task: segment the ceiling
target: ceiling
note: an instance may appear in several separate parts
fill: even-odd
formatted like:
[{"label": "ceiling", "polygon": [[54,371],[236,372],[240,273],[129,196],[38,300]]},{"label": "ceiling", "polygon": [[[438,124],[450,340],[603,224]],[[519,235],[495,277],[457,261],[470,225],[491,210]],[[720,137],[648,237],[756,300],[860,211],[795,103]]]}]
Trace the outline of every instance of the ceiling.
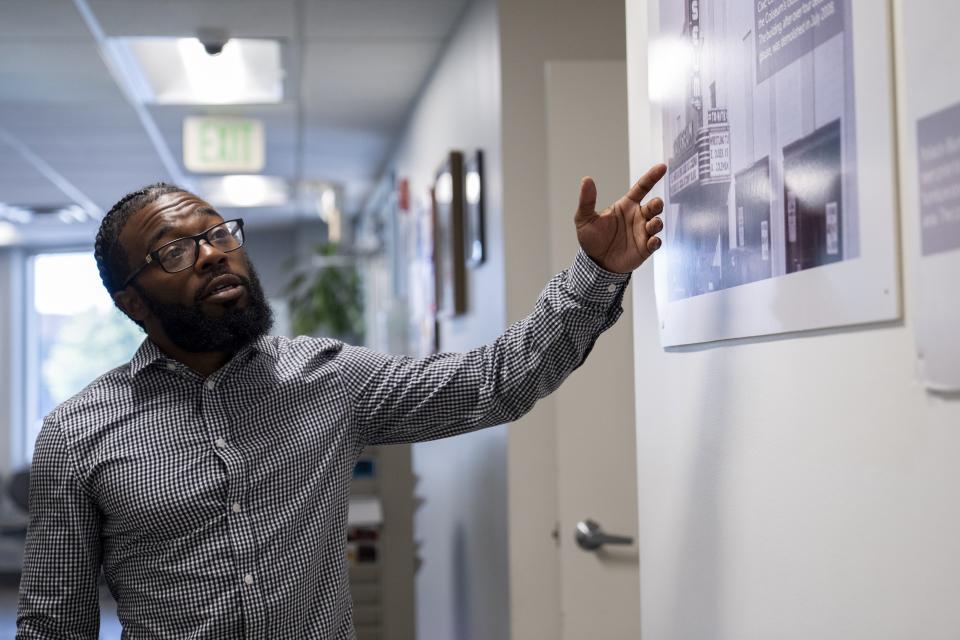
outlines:
[{"label": "ceiling", "polygon": [[[54,208],[86,201],[105,211],[126,192],[157,180],[194,179],[182,166],[181,129],[184,116],[208,114],[253,116],[264,120],[267,143],[267,164],[263,174],[281,176],[296,184],[306,181],[331,181],[342,189],[341,207],[347,214],[360,208],[377,178],[413,104],[468,0],[1,0],[0,5],[0,202],[30,208]],[[148,106],[139,110],[128,102],[100,55],[97,39],[81,12],[85,8],[106,37],[135,36],[194,36],[200,27],[224,28],[231,36],[281,39],[285,72],[285,101],[280,105],[232,107]],[[296,202],[280,209],[245,212],[244,216],[279,221],[306,214]],[[157,149],[167,147],[180,175],[169,173]],[[147,133],[152,126],[159,134],[159,146]]]}]

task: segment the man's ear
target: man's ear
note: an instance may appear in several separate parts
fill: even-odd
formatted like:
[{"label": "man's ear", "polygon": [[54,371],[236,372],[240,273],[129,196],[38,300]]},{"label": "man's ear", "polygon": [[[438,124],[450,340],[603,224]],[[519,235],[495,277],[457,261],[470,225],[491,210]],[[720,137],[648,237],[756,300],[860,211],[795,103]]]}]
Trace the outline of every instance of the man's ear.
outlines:
[{"label": "man's ear", "polygon": [[112,294],[113,300],[124,313],[134,321],[142,324],[148,315],[148,311],[140,295],[135,289],[129,287]]}]

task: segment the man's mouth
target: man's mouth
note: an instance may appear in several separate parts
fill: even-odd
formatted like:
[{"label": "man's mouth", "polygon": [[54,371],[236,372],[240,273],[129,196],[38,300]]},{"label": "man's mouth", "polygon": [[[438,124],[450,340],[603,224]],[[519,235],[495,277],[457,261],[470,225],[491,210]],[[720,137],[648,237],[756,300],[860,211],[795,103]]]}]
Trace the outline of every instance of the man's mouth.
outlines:
[{"label": "man's mouth", "polygon": [[213,279],[204,289],[201,296],[201,300],[207,302],[223,302],[236,299],[244,292],[244,284],[240,278],[231,274],[224,274]]}]

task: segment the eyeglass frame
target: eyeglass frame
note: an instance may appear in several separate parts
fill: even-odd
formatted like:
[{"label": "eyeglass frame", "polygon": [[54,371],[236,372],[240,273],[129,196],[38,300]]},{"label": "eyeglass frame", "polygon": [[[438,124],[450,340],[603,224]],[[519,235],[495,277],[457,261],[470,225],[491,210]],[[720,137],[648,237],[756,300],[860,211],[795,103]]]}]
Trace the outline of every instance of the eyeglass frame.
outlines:
[{"label": "eyeglass frame", "polygon": [[[201,239],[211,246],[224,253],[230,253],[242,247],[245,243],[244,222],[242,218],[235,218],[217,223],[199,234],[177,238],[165,243],[145,256],[145,262],[128,277],[119,290],[126,289],[133,280],[146,268],[155,262],[167,273],[177,273],[192,268],[199,258]],[[195,242],[193,262],[184,268],[169,272],[163,265],[160,259],[160,251],[170,245],[190,238]],[[240,244],[233,249],[226,250],[220,249],[211,243],[206,236],[211,230],[235,221],[241,234]]]}]

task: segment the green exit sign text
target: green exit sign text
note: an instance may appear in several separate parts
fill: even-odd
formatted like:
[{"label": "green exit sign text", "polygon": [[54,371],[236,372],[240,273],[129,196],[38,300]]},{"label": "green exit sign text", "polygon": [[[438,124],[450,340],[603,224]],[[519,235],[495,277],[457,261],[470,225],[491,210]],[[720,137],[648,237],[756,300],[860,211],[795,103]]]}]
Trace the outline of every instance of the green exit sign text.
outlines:
[{"label": "green exit sign text", "polygon": [[200,173],[256,173],[263,169],[265,162],[265,140],[263,124],[258,120],[250,119],[190,116],[184,119],[183,134],[183,143],[184,165],[190,171]]}]

